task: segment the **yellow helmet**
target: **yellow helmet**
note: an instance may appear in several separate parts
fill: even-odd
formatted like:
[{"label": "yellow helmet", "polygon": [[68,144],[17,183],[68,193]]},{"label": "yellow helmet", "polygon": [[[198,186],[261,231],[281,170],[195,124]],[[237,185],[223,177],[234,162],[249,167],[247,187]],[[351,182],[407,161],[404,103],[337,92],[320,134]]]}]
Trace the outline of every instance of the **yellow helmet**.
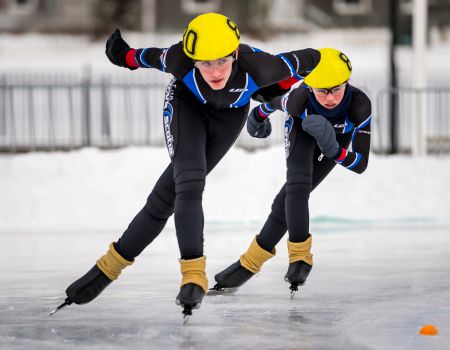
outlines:
[{"label": "yellow helmet", "polygon": [[320,60],[317,66],[313,69],[311,73],[304,78],[304,83],[313,88],[332,88],[345,82],[351,77],[352,69],[351,62],[345,54],[333,48],[324,48],[317,50],[320,52],[321,56]]},{"label": "yellow helmet", "polygon": [[216,13],[207,13],[198,16],[189,23],[183,35],[183,50],[187,56],[195,60],[215,60],[226,56],[232,53],[239,46],[240,38],[240,34],[236,25],[226,16]]}]

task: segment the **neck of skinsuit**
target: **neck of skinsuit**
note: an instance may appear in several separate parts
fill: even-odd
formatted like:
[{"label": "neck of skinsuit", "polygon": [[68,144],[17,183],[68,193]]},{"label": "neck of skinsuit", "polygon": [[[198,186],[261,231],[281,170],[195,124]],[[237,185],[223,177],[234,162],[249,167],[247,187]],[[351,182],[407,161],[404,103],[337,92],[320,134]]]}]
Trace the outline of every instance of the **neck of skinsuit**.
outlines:
[{"label": "neck of skinsuit", "polygon": [[344,96],[342,100],[339,105],[332,109],[328,109],[322,106],[317,100],[312,92],[309,93],[309,101],[312,108],[312,114],[318,114],[328,119],[335,119],[344,117],[347,113],[350,107],[351,101],[351,94],[350,87],[351,86],[347,85],[345,91]]}]

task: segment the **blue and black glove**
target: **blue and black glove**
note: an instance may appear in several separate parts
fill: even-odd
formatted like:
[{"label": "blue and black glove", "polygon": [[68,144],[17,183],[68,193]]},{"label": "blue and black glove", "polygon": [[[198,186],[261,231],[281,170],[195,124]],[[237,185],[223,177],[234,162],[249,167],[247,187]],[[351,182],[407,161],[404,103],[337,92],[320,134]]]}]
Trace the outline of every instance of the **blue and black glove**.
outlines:
[{"label": "blue and black glove", "polygon": [[303,119],[302,126],[303,130],[315,138],[319,147],[324,155],[329,158],[332,159],[336,158],[340,152],[341,148],[336,139],[336,134],[334,128],[330,122],[324,117],[320,115],[308,115]]},{"label": "blue and black glove", "polygon": [[268,137],[271,133],[272,129],[270,120],[268,117],[264,118],[259,115],[258,110],[259,107],[254,107],[250,112],[248,116],[247,123],[247,130],[249,134],[253,137],[258,138],[264,138]]},{"label": "blue and black glove", "polygon": [[129,45],[125,42],[121,36],[120,30],[117,28],[111,35],[108,39],[106,43],[106,48],[105,52],[109,60],[115,65],[122,67],[128,68],[132,70],[137,69],[134,67],[129,67],[126,63],[126,56],[129,50],[131,49]]}]

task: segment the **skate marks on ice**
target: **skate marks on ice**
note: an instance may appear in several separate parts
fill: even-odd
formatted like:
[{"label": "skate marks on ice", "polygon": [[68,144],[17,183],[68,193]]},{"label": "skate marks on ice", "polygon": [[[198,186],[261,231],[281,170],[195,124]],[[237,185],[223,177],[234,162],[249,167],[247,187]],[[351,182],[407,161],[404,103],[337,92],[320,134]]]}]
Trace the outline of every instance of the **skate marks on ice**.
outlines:
[{"label": "skate marks on ice", "polygon": [[[106,247],[114,234],[77,236],[67,235],[0,235],[0,246],[9,248],[0,255],[0,349],[74,349],[87,348],[110,349],[136,348],[201,349],[337,349],[443,349],[450,341],[450,310],[448,305],[450,240],[447,230],[436,230],[415,233],[410,231],[340,233],[315,236],[315,265],[305,285],[300,287],[293,301],[289,300],[289,284],[282,280],[286,270],[286,253],[281,245],[276,257],[267,264],[257,278],[253,278],[233,295],[205,296],[201,308],[195,311],[188,324],[183,326],[181,308],[174,303],[179,287],[175,234],[158,239],[150,251],[139,258],[138,262],[105,290],[99,298],[86,305],[72,305],[48,318],[48,313],[63,301],[64,291],[67,285],[94,262],[102,248]],[[214,275],[236,257],[252,237],[250,232],[232,234],[233,243],[226,252],[221,248],[230,240],[230,232],[209,234],[205,249],[209,256],[207,272],[211,284]],[[421,325],[433,323],[440,333],[435,337],[425,337],[417,334]]]},{"label": "skate marks on ice", "polygon": [[[253,296],[243,297],[238,305],[228,297],[226,303],[210,304],[207,299],[185,327],[181,324],[179,307],[172,302],[148,299],[140,303],[129,301],[126,306],[120,305],[122,300],[112,293],[101,302],[92,302],[89,307],[76,307],[56,314],[51,318],[45,317],[52,300],[41,299],[42,306],[24,306],[24,300],[17,300],[15,306],[5,313],[3,311],[5,305],[1,305],[2,313],[0,347],[7,349],[67,349],[90,348],[108,349],[143,348],[166,349],[225,349],[232,348],[245,349],[264,348],[281,349],[298,348],[298,328],[305,328],[304,336],[308,337],[308,332],[315,338],[308,343],[326,350],[326,341],[321,341],[330,323],[328,310],[310,312],[304,315],[296,308],[267,309],[250,302]],[[356,349],[344,341],[341,345]],[[271,305],[267,299],[264,304]]]}]

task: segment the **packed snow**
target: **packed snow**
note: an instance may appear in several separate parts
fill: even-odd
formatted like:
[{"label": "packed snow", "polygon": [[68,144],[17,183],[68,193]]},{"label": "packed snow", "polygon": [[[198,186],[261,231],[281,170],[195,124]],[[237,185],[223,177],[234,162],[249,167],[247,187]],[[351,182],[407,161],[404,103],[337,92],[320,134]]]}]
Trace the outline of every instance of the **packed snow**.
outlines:
[{"label": "packed snow", "polygon": [[[167,150],[161,146],[112,150],[84,149],[70,152],[34,153],[16,155],[0,154],[0,191],[2,198],[0,205],[0,230],[57,229],[123,229],[143,205],[154,184],[169,162]],[[383,156],[371,154],[367,171],[359,175],[338,165],[310,196],[310,212],[313,224],[330,222],[376,224],[427,223],[450,224],[450,192],[447,185],[450,174],[450,160],[448,156],[430,156],[423,158],[413,158],[409,156]],[[284,182],[286,169],[283,148],[279,146],[254,152],[233,148],[207,178],[204,199],[205,220],[210,223],[262,223],[268,215],[272,201]]]}]

